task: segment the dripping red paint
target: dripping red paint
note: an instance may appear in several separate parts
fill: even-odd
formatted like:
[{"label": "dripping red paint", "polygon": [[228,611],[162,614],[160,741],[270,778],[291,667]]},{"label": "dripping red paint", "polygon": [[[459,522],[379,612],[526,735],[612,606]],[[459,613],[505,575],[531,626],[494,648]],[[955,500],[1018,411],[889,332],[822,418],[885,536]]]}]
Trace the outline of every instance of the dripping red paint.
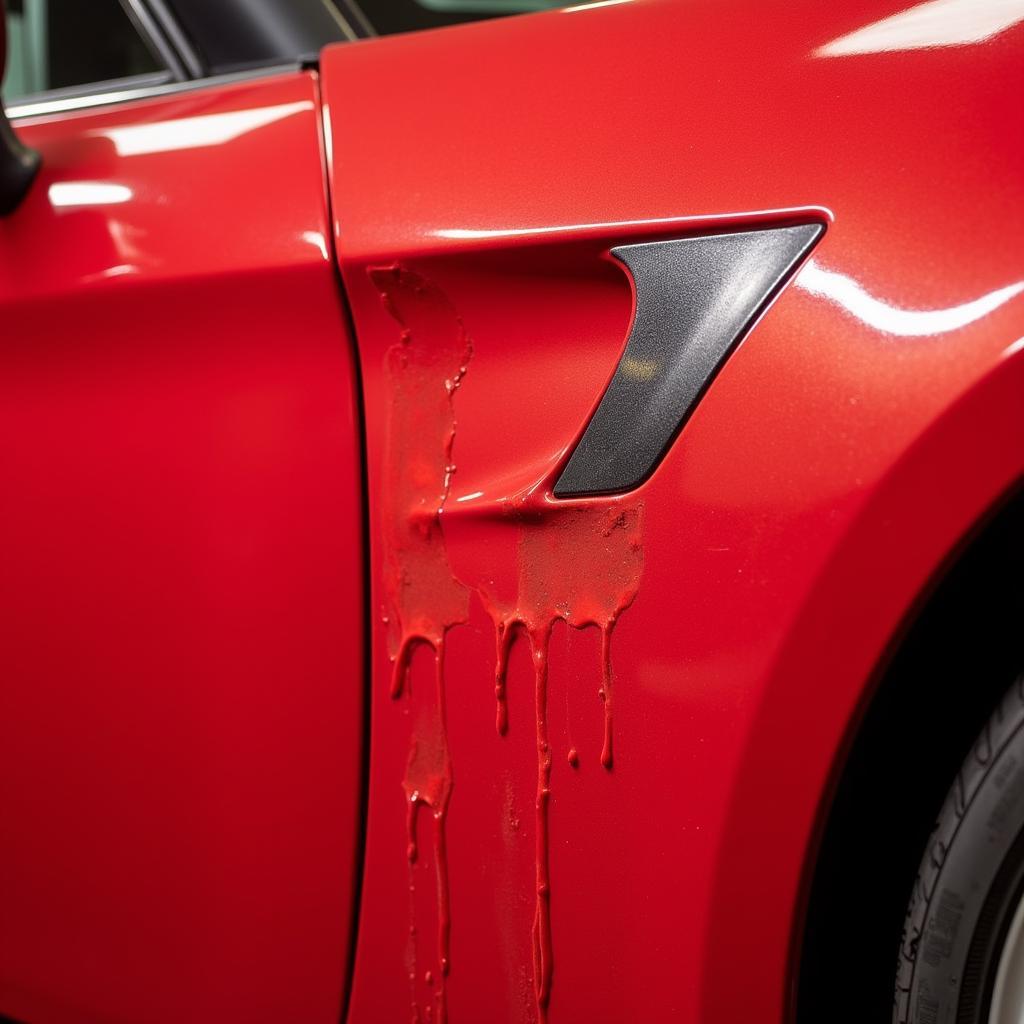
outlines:
[{"label": "dripping red paint", "polygon": [[[607,771],[613,767],[614,710],[611,641],[615,624],[636,596],[642,570],[642,504],[621,499],[564,502],[552,499],[548,478],[497,504],[453,513],[447,510],[457,429],[455,399],[474,351],[464,324],[442,291],[418,272],[397,266],[372,270],[371,277],[400,334],[386,354],[386,378],[389,390],[385,461],[383,542],[389,643],[393,663],[391,693],[397,698],[407,691],[414,649],[423,645],[434,651],[435,685],[429,705],[416,716],[403,781],[407,810],[407,851],[413,895],[420,805],[432,809],[438,923],[435,1003],[438,1022],[446,1021],[451,927],[446,828],[454,776],[446,729],[445,636],[450,629],[468,621],[471,595],[476,594],[494,624],[495,728],[500,737],[508,732],[507,676],[510,654],[520,635],[528,642],[533,662],[537,767],[535,807],[535,909],[532,935],[535,1003],[538,1020],[545,1021],[555,972],[551,930],[552,894],[549,868],[552,753],[548,725],[549,648],[552,627],[558,619],[577,629],[596,625],[601,635],[601,679],[595,690],[603,707],[603,738],[599,761]],[[508,533],[507,564],[484,568],[451,558],[449,548],[463,524],[483,515]],[[410,950],[414,1019],[421,1017],[415,994],[416,948]],[[573,768],[579,765],[579,752],[572,744],[566,755]],[[417,936],[413,919],[409,937],[414,948]],[[435,1005],[426,1005],[423,1013],[432,1020]]]},{"label": "dripping red paint", "polygon": [[[400,340],[386,352],[386,370],[390,393],[388,420],[383,536],[386,566],[385,590],[393,667],[391,694],[397,699],[407,690],[413,652],[420,644],[434,649],[435,689],[429,711],[419,717],[410,747],[403,785],[407,802],[411,905],[415,909],[413,868],[418,854],[417,830],[418,808],[423,804],[433,811],[438,929],[436,954],[438,970],[436,998],[439,1022],[446,1021],[446,979],[449,969],[450,908],[445,824],[453,782],[446,726],[444,666],[444,641],[447,630],[468,617],[469,590],[455,579],[447,559],[439,518],[450,485],[455,423],[452,401],[473,352],[461,322],[442,295],[419,275],[398,267],[376,269],[370,274],[389,313],[401,327]],[[415,966],[415,920],[411,921],[411,962]],[[413,1017],[419,1015],[413,988]]]}]

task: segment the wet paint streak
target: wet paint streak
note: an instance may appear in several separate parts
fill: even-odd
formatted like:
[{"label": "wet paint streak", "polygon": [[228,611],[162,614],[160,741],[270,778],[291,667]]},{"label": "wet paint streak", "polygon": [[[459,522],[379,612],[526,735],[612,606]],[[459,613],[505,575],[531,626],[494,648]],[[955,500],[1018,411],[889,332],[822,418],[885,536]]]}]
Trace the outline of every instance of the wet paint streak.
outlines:
[{"label": "wet paint streak", "polygon": [[414,272],[395,266],[370,271],[385,307],[401,328],[399,343],[390,347],[385,355],[389,397],[383,488],[384,505],[385,593],[393,669],[391,692],[397,698],[405,689],[414,648],[421,643],[438,649],[448,628],[468,618],[470,590],[455,578],[448,561],[439,517],[448,495],[453,468],[451,458],[456,426],[452,401],[472,357],[472,346],[461,321],[442,292]]},{"label": "wet paint streak", "polygon": [[[400,327],[400,341],[387,350],[385,357],[389,396],[382,484],[385,616],[393,666],[390,693],[396,699],[408,690],[413,654],[420,645],[434,651],[435,685],[429,710],[416,718],[403,785],[407,806],[410,895],[414,908],[414,865],[418,855],[417,830],[419,806],[428,806],[433,813],[438,928],[437,943],[437,1021],[447,1021],[446,980],[450,967],[450,909],[446,835],[446,820],[453,781],[446,725],[444,670],[444,641],[448,629],[468,618],[470,591],[454,577],[446,552],[439,518],[449,492],[453,468],[451,456],[456,430],[453,400],[471,359],[472,346],[461,320],[442,292],[415,272],[394,265],[369,271],[384,306]],[[415,947],[410,954],[413,978],[413,1021],[420,1018],[415,992]],[[416,947],[415,915],[411,917],[410,942]],[[426,1007],[429,1020],[434,1008]]]},{"label": "wet paint streak", "polygon": [[[508,732],[507,676],[510,656],[519,634],[529,643],[534,668],[537,763],[536,806],[536,900],[533,928],[534,992],[538,1020],[546,1022],[553,978],[549,821],[552,757],[548,727],[548,666],[552,627],[560,619],[575,628],[597,627],[601,634],[602,767],[612,770],[614,713],[611,641],[616,622],[636,597],[642,571],[642,505],[635,499],[618,498],[570,502],[554,500],[543,486],[504,501],[499,512],[459,509],[459,517],[487,516],[495,530],[506,531],[516,561],[497,574],[461,565],[457,575],[450,563],[441,521],[450,486],[456,425],[453,402],[473,351],[462,320],[443,293],[419,274],[396,265],[369,272],[385,306],[400,328],[400,340],[387,351],[388,419],[385,451],[383,532],[386,614],[392,668],[391,693],[396,698],[407,692],[414,650],[421,645],[434,650],[435,683],[431,704],[415,717],[404,781],[411,899],[414,895],[414,866],[419,854],[417,829],[420,805],[432,809],[438,916],[436,993],[436,1020],[447,1020],[446,978],[449,972],[450,906],[445,824],[454,780],[446,728],[444,654],[446,631],[468,619],[470,594],[475,591],[495,624],[495,728],[500,737]],[[415,948],[410,953],[414,1021],[422,1019],[415,995]],[[567,758],[574,769],[579,763],[579,752],[571,743]],[[415,919],[411,916],[410,944],[416,944]],[[423,1016],[433,1021],[435,1006],[427,1005]]]},{"label": "wet paint streak", "polygon": [[613,762],[612,747],[612,686],[611,663],[611,634],[614,622],[602,627],[601,633],[602,686],[599,695],[604,704],[604,730],[601,763],[603,767],[610,770]]},{"label": "wet paint streak", "polygon": [[503,621],[498,621],[496,626],[495,696],[496,700],[496,730],[499,736],[506,735],[508,728],[508,713],[506,687],[506,682],[508,659],[514,637],[514,630],[506,625]]},{"label": "wet paint streak", "polygon": [[529,634],[534,661],[538,766],[537,773],[536,818],[536,906],[532,932],[534,961],[534,985],[540,1021],[546,1020],[546,1011],[550,998],[553,959],[552,952],[550,911],[549,824],[550,783],[552,764],[547,718],[547,699],[549,652],[552,623],[547,623],[535,634]]},{"label": "wet paint streak", "polygon": [[565,715],[568,745],[567,758],[567,763],[574,769],[579,768],[579,755],[574,740],[573,742],[569,693],[569,689],[567,686],[564,691],[565,699]]},{"label": "wet paint streak", "polygon": [[[449,972],[450,950],[450,904],[446,834],[446,822],[453,780],[447,738],[444,674],[444,643],[442,639],[435,650],[435,703],[431,710],[436,713],[436,719],[426,727],[420,726],[412,741],[403,785],[407,803],[407,856],[411,871],[419,856],[417,824],[420,805],[432,809],[434,821],[434,864],[436,869],[438,982],[437,995],[439,1020],[446,1020],[446,997],[445,980]],[[434,972],[428,971],[426,976],[432,981]],[[410,886],[415,885],[411,874]]]},{"label": "wet paint streak", "polygon": [[636,597],[643,565],[641,540],[642,503],[620,499],[582,508],[561,503],[532,501],[521,510],[508,512],[520,531],[517,597],[514,604],[502,603],[485,583],[478,586],[494,622],[497,649],[496,690],[499,698],[498,721],[503,722],[505,681],[517,624],[532,636],[561,618],[574,628],[596,627],[600,630],[602,676],[598,694],[604,705],[604,738],[600,761],[607,770],[613,766],[613,720],[611,638],[618,619]]},{"label": "wet paint streak", "polygon": [[[642,504],[619,499],[582,507],[528,498],[508,506],[509,519],[519,532],[517,596],[514,605],[504,605],[486,585],[480,584],[481,595],[494,621],[498,662],[495,672],[502,698],[514,636],[523,631],[528,637],[534,664],[538,760],[536,814],[536,903],[533,929],[534,977],[538,1019],[543,1023],[546,1019],[553,974],[550,913],[549,828],[550,781],[552,761],[547,725],[548,665],[551,629],[559,618],[574,628],[598,627],[601,634],[602,681],[599,692],[604,704],[604,733],[600,762],[609,771],[613,763],[613,724],[611,640],[615,624],[637,595],[643,563],[641,539]],[[571,746],[567,757],[571,766],[578,766],[578,752]]]}]

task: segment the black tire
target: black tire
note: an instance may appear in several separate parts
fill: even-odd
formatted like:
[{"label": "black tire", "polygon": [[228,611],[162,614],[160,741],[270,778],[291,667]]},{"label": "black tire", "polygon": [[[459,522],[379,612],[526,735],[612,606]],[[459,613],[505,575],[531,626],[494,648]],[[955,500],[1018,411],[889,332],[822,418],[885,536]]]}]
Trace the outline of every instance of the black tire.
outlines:
[{"label": "black tire", "polygon": [[995,977],[1006,932],[1024,891],[1024,679],[1022,675],[1004,696],[962,766],[946,798],[923,857],[906,914],[895,987],[894,1024],[986,1024]]}]

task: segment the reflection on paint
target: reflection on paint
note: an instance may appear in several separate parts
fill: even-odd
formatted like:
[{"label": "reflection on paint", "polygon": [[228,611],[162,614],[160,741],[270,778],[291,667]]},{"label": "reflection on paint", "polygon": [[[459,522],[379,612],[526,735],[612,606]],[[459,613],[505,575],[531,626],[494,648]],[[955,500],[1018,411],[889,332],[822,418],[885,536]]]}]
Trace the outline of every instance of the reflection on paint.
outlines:
[{"label": "reflection on paint", "polygon": [[68,181],[52,183],[48,189],[48,197],[52,207],[63,208],[78,208],[126,203],[133,199],[133,192],[129,187],[119,184],[89,181]]},{"label": "reflection on paint", "polygon": [[[467,228],[443,228],[430,232],[435,237],[454,240],[475,241],[535,237],[553,234],[566,235],[593,233],[605,234],[620,228],[628,229],[632,235],[644,229],[659,229],[671,227],[682,232],[708,229],[707,217],[683,217],[673,216],[621,221],[589,221],[529,227]],[[734,219],[731,223],[738,228],[744,225],[756,226],[763,220],[798,219],[831,221],[831,215],[826,209],[818,207],[745,211],[742,216]],[[718,217],[715,227],[720,231],[725,223]]]},{"label": "reflection on paint", "polygon": [[230,142],[248,133],[303,111],[313,111],[313,104],[309,100],[252,109],[233,111],[95,130],[90,135],[104,137],[112,141],[118,156],[135,156],[214,146]]},{"label": "reflection on paint", "polygon": [[[597,626],[601,637],[601,678],[597,693],[603,707],[604,729],[600,762],[607,771],[613,767],[613,683],[611,641],[616,622],[636,597],[642,570],[642,506],[634,497],[559,503],[539,487],[495,504],[462,505],[448,513],[465,521],[484,516],[493,531],[495,564],[451,567],[444,530],[459,525],[442,514],[450,495],[456,425],[454,402],[474,352],[463,322],[444,293],[422,275],[397,265],[369,271],[386,309],[399,326],[399,340],[386,351],[387,418],[382,487],[382,515],[384,619],[392,664],[391,695],[397,699],[408,693],[413,652],[423,646],[433,651],[434,686],[418,699],[404,774],[411,912],[408,956],[413,1021],[422,1020],[417,992],[417,929],[415,917],[415,866],[419,857],[418,808],[430,807],[434,818],[433,842],[438,924],[435,973],[428,970],[430,998],[423,1015],[442,1024],[447,1016],[446,980],[449,973],[450,900],[445,829],[454,776],[447,735],[444,661],[447,631],[468,620],[471,595],[479,597],[494,623],[496,655],[494,669],[497,733],[508,731],[506,679],[510,654],[518,637],[528,643],[534,670],[537,768],[536,791],[535,911],[532,934],[537,1019],[545,1022],[553,977],[548,813],[551,794],[552,752],[548,729],[548,657],[552,626],[560,619],[577,628]],[[578,765],[578,752],[571,746],[566,757]],[[483,497],[475,490],[455,502]]]},{"label": "reflection on paint", "polygon": [[305,230],[301,232],[301,237],[303,241],[316,248],[325,261],[329,259],[326,239],[323,233],[319,231]]},{"label": "reflection on paint", "polygon": [[130,264],[119,264],[91,274],[82,275],[81,281],[84,283],[133,275],[140,272],[138,267]]},{"label": "reflection on paint", "polygon": [[1024,351],[1024,337],[1021,337],[1011,344],[1003,351],[1002,356],[1004,358],[1012,357]]},{"label": "reflection on paint", "polygon": [[835,303],[869,326],[886,333],[901,336],[930,336],[957,330],[979,320],[1024,291],[1024,281],[1005,286],[966,303],[942,309],[930,310],[910,310],[891,305],[867,292],[857,281],[846,275],[825,269],[812,260],[800,272],[794,282],[796,286]]},{"label": "reflection on paint", "polygon": [[563,8],[560,13],[573,13],[600,8],[620,5],[632,2],[634,0],[592,0],[592,2],[586,2]]},{"label": "reflection on paint", "polygon": [[988,40],[1024,20],[1024,0],[929,0],[840,37],[815,50],[812,55],[819,58],[977,44]]}]

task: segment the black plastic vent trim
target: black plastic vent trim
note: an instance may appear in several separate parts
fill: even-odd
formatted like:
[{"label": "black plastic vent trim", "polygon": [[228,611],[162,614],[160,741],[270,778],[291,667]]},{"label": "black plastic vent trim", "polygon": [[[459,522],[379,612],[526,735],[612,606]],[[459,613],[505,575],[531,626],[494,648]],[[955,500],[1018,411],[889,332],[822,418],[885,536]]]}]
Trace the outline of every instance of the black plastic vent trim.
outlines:
[{"label": "black plastic vent trim", "polygon": [[729,354],[825,231],[823,224],[815,223],[618,246],[610,251],[632,274],[636,297],[636,309],[628,340],[615,372],[584,433],[554,486],[554,496],[563,498],[613,494],[634,489],[653,472]]}]

